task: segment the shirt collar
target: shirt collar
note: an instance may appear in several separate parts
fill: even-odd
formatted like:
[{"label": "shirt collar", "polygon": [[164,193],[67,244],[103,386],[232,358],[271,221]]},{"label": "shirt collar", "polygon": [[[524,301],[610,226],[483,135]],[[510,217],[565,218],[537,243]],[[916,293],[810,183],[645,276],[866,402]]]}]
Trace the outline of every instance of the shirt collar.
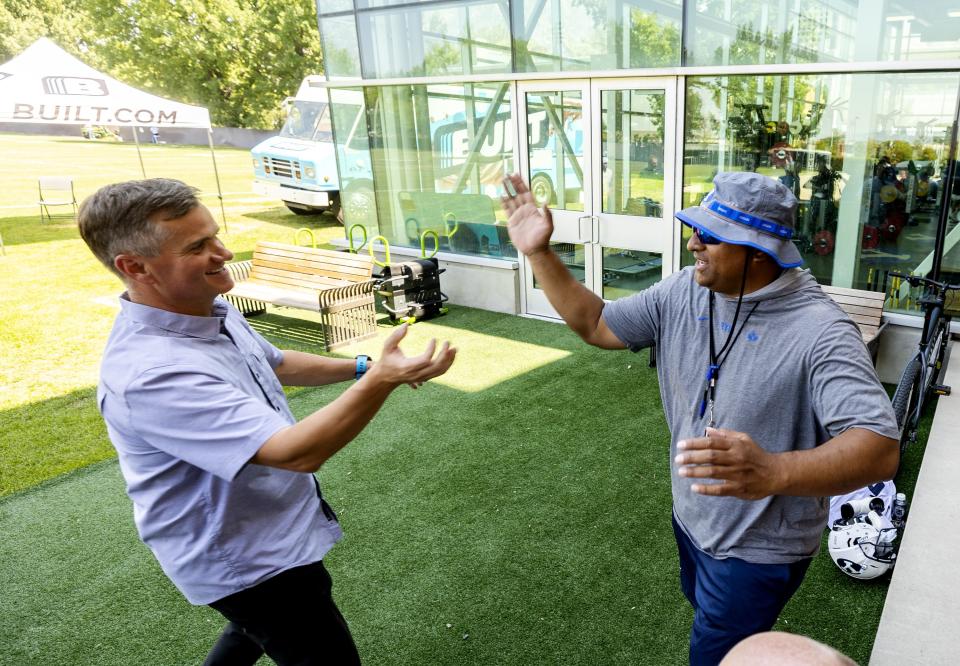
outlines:
[{"label": "shirt collar", "polygon": [[131,301],[126,291],[120,296],[121,316],[129,321],[187,336],[214,340],[218,337],[227,313],[226,303],[218,297],[213,304],[213,315],[208,317],[180,314]]}]

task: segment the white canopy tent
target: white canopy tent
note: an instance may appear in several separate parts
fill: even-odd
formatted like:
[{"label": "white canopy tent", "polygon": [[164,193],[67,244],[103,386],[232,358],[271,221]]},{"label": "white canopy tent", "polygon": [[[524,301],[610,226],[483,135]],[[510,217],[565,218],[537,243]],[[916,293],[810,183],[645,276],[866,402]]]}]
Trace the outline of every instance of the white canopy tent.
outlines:
[{"label": "white canopy tent", "polygon": [[0,66],[0,122],[42,124],[101,125],[132,127],[142,173],[146,177],[137,132],[138,127],[206,128],[224,223],[226,227],[223,199],[214,152],[209,114],[206,108],[179,103],[138,90],[94,69],[68,53],[47,38],[40,38],[20,54]]}]

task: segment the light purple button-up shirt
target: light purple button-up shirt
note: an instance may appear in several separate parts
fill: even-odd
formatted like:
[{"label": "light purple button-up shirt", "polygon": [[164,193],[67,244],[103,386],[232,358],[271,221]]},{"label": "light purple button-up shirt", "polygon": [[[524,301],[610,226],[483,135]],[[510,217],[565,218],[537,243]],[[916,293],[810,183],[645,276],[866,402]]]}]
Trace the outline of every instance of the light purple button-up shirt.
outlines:
[{"label": "light purple button-up shirt", "polygon": [[239,312],[218,297],[212,317],[182,315],[134,303],[124,295],[103,359],[97,399],[133,503],[135,521],[142,540],[150,547],[164,571],[192,604],[206,604],[252,586],[285,570],[320,560],[343,534],[328,507],[325,512],[314,475],[249,464],[249,460],[276,431],[296,423],[274,370],[282,360],[282,353],[252,330]]}]

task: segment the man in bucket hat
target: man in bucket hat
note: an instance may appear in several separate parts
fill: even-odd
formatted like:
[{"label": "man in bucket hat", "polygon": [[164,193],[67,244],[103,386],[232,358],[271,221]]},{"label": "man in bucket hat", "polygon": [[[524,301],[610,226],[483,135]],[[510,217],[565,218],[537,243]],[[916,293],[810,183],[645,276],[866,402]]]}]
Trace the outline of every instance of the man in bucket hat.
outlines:
[{"label": "man in bucket hat", "polygon": [[818,549],[828,513],[828,497],[892,477],[898,466],[898,431],[890,403],[877,377],[857,326],[821,289],[810,273],[798,268],[803,260],[792,240],[797,201],[788,187],[757,173],[721,173],[702,202],[675,215],[694,231],[687,245],[696,262],[642,292],[607,304],[573,277],[548,245],[553,228],[550,210],[537,208],[525,182],[511,175],[503,202],[513,243],[524,254],[553,307],[586,342],[602,348],[638,350],[655,344],[662,402],[671,434],[673,524],[679,552],[681,588],[696,611],[690,638],[691,664],[716,664],[741,638],[770,629],[799,584]]}]

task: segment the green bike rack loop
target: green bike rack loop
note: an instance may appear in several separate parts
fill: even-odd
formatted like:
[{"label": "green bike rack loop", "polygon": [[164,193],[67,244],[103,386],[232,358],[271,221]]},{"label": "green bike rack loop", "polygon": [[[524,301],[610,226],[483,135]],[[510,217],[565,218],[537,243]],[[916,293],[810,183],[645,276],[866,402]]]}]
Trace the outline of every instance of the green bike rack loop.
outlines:
[{"label": "green bike rack loop", "polygon": [[[459,227],[458,222],[456,216],[453,212],[447,212],[444,216],[444,227],[448,238],[453,236],[457,231]],[[451,221],[453,223],[453,227],[454,228],[450,229],[450,225]]]},{"label": "green bike rack loop", "polygon": [[[420,235],[421,258],[431,258],[437,255],[439,248],[439,236],[434,230],[427,229]],[[434,240],[434,245],[433,252],[428,256],[426,252],[426,239],[428,235],[432,236]]]},{"label": "green bike rack loop", "polygon": [[301,235],[305,232],[309,235],[311,246],[316,250],[316,243],[315,236],[312,230],[308,228],[304,227],[299,229],[295,232],[294,241],[294,245],[300,246],[300,239]]},{"label": "green bike rack loop", "polygon": [[[351,226],[348,231],[349,252],[357,254],[367,242],[367,230],[365,226],[359,223]],[[358,228],[362,231],[363,240],[358,246],[354,247],[354,230]]]},{"label": "green bike rack loop", "polygon": [[[369,253],[375,264],[383,268],[388,267],[390,263],[390,257],[389,242],[383,235],[378,235],[370,240],[368,248]],[[374,241],[380,240],[384,246],[385,262],[380,262],[376,257],[374,253]]]}]

